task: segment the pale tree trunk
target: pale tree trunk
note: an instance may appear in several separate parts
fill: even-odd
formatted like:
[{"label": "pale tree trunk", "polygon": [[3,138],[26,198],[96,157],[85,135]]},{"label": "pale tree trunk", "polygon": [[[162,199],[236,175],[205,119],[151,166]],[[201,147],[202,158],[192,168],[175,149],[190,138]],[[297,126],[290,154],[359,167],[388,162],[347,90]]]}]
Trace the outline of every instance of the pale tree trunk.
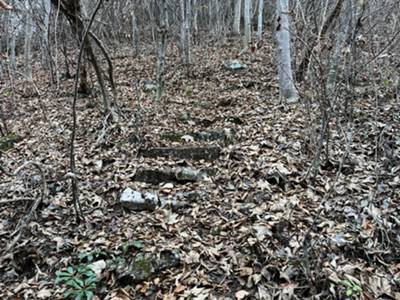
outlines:
[{"label": "pale tree trunk", "polygon": [[208,7],[209,28],[209,30],[214,38],[218,38],[222,36],[223,29],[222,26],[222,21],[221,10],[222,12],[221,6],[218,0],[210,0]]},{"label": "pale tree trunk", "polygon": [[214,23],[213,12],[215,5],[215,1],[217,0],[210,0],[208,4],[208,19],[209,31],[213,33],[214,35],[215,27],[216,27]]},{"label": "pale tree trunk", "polygon": [[[180,0],[181,14],[181,38],[182,56],[183,64],[185,65],[186,69],[187,75],[189,75],[190,63],[190,22],[191,8],[190,1],[192,0]],[[186,5],[185,7],[185,3],[186,1]]]},{"label": "pale tree trunk", "polygon": [[198,9],[197,0],[193,0],[192,6],[193,14],[193,25],[192,23],[193,29],[194,43],[196,43],[196,41],[198,38]]},{"label": "pale tree trunk", "polygon": [[334,51],[332,58],[329,64],[329,71],[327,83],[327,89],[329,98],[332,99],[331,97],[335,89],[335,82],[337,81],[339,66],[342,59],[342,51],[348,37],[349,36],[350,24],[352,13],[352,4],[353,0],[348,0],[346,9],[342,13],[340,19],[339,31],[336,36],[336,39]]},{"label": "pale tree trunk", "polygon": [[187,75],[189,75],[191,61],[190,52],[190,46],[191,48],[190,41],[191,39],[190,34],[191,30],[190,26],[191,22],[191,9],[192,11],[191,4],[191,0],[186,0],[186,12],[185,21],[186,41],[185,60],[187,71]]},{"label": "pale tree trunk", "polygon": [[186,44],[185,46],[186,40],[185,19],[185,0],[180,0],[180,4],[181,22],[181,29],[180,27],[181,32],[180,39],[181,39],[180,43],[181,49],[181,54],[183,63],[185,62],[185,58],[184,55],[186,48]]},{"label": "pale tree trunk", "polygon": [[[157,43],[156,38],[155,26],[156,22],[154,16],[154,14],[151,5],[151,1],[146,1],[145,4],[146,5],[145,7],[148,13],[150,20],[151,28],[151,32],[153,43]],[[163,2],[160,6],[160,7],[164,5],[164,3]],[[161,0],[163,1],[165,0]]]},{"label": "pale tree trunk", "polygon": [[237,35],[241,35],[240,34],[241,14],[242,0],[234,0],[235,2],[234,9],[234,13],[233,30],[233,34]]},{"label": "pale tree trunk", "polygon": [[[3,64],[1,59],[0,62],[0,81],[2,79],[4,75],[3,72],[4,72],[3,69]],[[1,43],[0,45],[1,47]]]},{"label": "pale tree trunk", "polygon": [[139,53],[139,32],[136,15],[135,11],[135,7],[133,5],[133,1],[132,3],[131,12],[131,16],[132,28],[131,30],[133,47],[135,50],[135,55],[138,55]]},{"label": "pale tree trunk", "polygon": [[160,100],[164,93],[165,85],[164,73],[165,71],[165,55],[166,49],[167,27],[167,8],[165,0],[160,0],[160,25],[158,30],[157,61],[157,71],[156,75],[157,79],[157,100]]},{"label": "pale tree trunk", "polygon": [[25,32],[24,47],[25,73],[26,77],[30,80],[32,79],[32,35],[33,31],[32,24],[32,17],[29,3],[27,1],[25,6],[26,8],[25,28]]},{"label": "pale tree trunk", "polygon": [[49,34],[50,18],[51,8],[51,4],[50,0],[42,0],[43,22],[43,30],[41,42],[42,56],[42,61],[43,65],[46,69],[50,67],[51,60],[50,53],[50,47],[48,38]]},{"label": "pale tree trunk", "polygon": [[334,25],[339,14],[342,9],[343,4],[346,0],[338,0],[336,3],[334,8],[328,17],[324,21],[318,33],[317,38],[305,42],[307,45],[305,53],[298,68],[296,76],[297,81],[303,81],[305,77],[309,67],[311,57],[313,52],[318,45],[320,40],[324,38],[330,28]]},{"label": "pale tree trunk", "polygon": [[244,0],[244,44],[245,48],[248,48],[251,42],[251,14],[252,16],[251,9],[251,0]]},{"label": "pale tree trunk", "polygon": [[263,28],[263,24],[264,18],[263,19],[264,13],[264,0],[259,0],[258,5],[258,16],[257,33],[257,42],[260,42],[262,39]]},{"label": "pale tree trunk", "polygon": [[294,103],[298,101],[299,96],[294,84],[293,77],[291,62],[290,37],[289,25],[289,21],[288,0],[276,0],[276,17],[275,32],[277,47],[277,60],[279,83],[280,94],[281,100],[283,100],[287,103]]},{"label": "pale tree trunk", "polygon": [[12,77],[15,77],[16,69],[17,71],[16,56],[16,35],[15,33],[17,29],[17,22],[18,22],[17,18],[14,13],[9,12],[9,26],[10,28],[8,32],[9,34],[9,47],[10,51],[11,67]]}]

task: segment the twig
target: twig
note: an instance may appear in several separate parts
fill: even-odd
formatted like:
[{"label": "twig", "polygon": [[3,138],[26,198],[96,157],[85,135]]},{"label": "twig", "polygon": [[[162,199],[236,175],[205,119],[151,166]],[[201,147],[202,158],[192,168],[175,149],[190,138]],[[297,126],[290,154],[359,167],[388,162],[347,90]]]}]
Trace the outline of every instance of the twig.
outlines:
[{"label": "twig", "polygon": [[7,247],[9,250],[15,247],[19,240],[22,234],[23,230],[27,227],[31,220],[38,207],[44,200],[47,193],[47,187],[45,175],[42,169],[42,165],[36,162],[32,161],[28,161],[21,166],[15,170],[14,175],[15,176],[23,169],[31,165],[38,169],[42,180],[42,189],[40,198],[36,199],[29,212],[25,217],[21,219],[17,226],[15,230],[11,235],[12,236],[16,235],[11,243]]},{"label": "twig", "polygon": [[5,204],[17,202],[30,201],[34,201],[37,199],[33,198],[17,198],[17,199],[1,200],[0,201],[0,205]]},{"label": "twig", "polygon": [[97,145],[102,144],[105,139],[107,133],[107,129],[108,119],[110,118],[111,114],[112,113],[108,113],[104,118],[103,121],[103,126],[101,131],[99,135],[95,145]]},{"label": "twig", "polygon": [[[81,63],[85,46],[86,41],[90,28],[93,23],[95,16],[99,10],[103,0],[99,0],[97,5],[83,34],[79,52],[74,87],[74,96],[72,108],[73,125],[71,134],[70,149],[70,169],[72,174],[76,174],[75,153],[75,149],[74,147],[76,134],[77,124],[77,119],[76,106],[78,95],[78,86]],[[84,218],[82,209],[79,200],[79,194],[77,176],[72,176],[71,178],[72,188],[74,207],[76,215],[76,220],[79,224]]]},{"label": "twig", "polygon": [[[308,229],[304,236],[302,248],[304,253],[302,258],[308,262],[309,256],[309,250],[308,246],[313,246],[309,242],[311,233],[323,211],[325,203],[328,201],[333,192],[334,192],[345,161],[349,154],[352,142],[353,130],[351,127],[350,130],[345,134],[346,140],[346,147],[345,151],[342,156],[336,174],[333,184],[330,186],[329,190],[325,193],[324,197],[320,203],[320,205],[316,215],[315,216],[311,225]],[[309,266],[306,266],[307,270],[309,274]]]}]

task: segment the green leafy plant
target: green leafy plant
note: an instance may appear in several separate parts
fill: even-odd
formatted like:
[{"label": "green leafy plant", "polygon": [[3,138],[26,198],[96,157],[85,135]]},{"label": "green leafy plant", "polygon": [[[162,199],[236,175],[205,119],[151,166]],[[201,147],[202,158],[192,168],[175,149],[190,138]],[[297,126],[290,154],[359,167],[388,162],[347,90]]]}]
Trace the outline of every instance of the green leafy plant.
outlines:
[{"label": "green leafy plant", "polygon": [[69,267],[64,271],[60,271],[56,272],[56,285],[64,285],[68,288],[64,294],[64,298],[73,298],[76,300],[91,300],[94,296],[94,290],[96,287],[96,282],[97,280],[95,272],[92,270],[90,266],[84,265],[80,265],[76,267]]},{"label": "green leafy plant", "polygon": [[123,253],[126,254],[127,254],[130,249],[134,249],[139,250],[143,248],[143,246],[142,242],[138,240],[139,241],[127,242],[125,243],[121,246],[120,247]]},{"label": "green leafy plant", "polygon": [[5,98],[6,97],[10,97],[12,95],[12,91],[10,90],[6,91],[4,93]]},{"label": "green leafy plant", "polygon": [[79,254],[79,258],[81,262],[85,263],[86,262],[90,263],[94,261],[102,258],[106,258],[109,256],[107,252],[104,251],[99,249],[96,249],[93,251]]},{"label": "green leafy plant", "polygon": [[341,284],[346,287],[346,296],[351,297],[360,295],[362,291],[362,287],[350,280],[345,280],[341,281]]}]

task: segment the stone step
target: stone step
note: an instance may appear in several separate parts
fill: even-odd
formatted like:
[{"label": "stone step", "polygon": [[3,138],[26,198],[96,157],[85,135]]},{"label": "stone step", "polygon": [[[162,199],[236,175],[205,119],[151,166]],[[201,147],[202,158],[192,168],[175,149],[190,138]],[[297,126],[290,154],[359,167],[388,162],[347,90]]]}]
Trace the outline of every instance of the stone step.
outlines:
[{"label": "stone step", "polygon": [[161,169],[154,169],[142,168],[137,170],[134,179],[136,181],[149,183],[154,184],[159,184],[165,182],[169,182],[184,183],[200,181],[206,179],[209,175],[207,171],[199,170],[194,169],[185,167],[185,168],[181,167],[172,169],[171,168]]},{"label": "stone step", "polygon": [[204,131],[198,132],[183,133],[175,132],[166,132],[161,134],[160,137],[163,140],[167,140],[173,142],[180,142],[184,141],[188,142],[192,141],[199,142],[209,142],[218,141],[224,143],[231,143],[234,138],[234,132],[230,129],[217,129],[215,130]]},{"label": "stone step", "polygon": [[203,160],[212,161],[216,160],[221,154],[221,148],[217,146],[210,146],[206,147],[179,147],[175,148],[167,147],[159,147],[143,149],[140,150],[139,153],[142,157],[154,158],[163,157],[179,159]]}]

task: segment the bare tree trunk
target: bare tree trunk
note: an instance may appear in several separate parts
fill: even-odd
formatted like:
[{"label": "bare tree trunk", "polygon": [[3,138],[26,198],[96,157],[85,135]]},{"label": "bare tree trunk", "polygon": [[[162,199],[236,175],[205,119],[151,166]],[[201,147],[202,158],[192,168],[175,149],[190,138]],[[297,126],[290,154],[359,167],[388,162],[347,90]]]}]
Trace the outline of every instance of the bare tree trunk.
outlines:
[{"label": "bare tree trunk", "polygon": [[[85,8],[81,6],[81,0],[51,0],[53,4],[60,8],[60,9],[69,21],[73,30],[77,35],[80,41],[82,42],[82,38],[84,26],[81,14],[83,14],[83,17],[88,17],[85,13]],[[110,112],[114,114],[114,111],[110,111],[111,106],[110,105],[107,89],[105,85],[103,72],[98,62],[92,46],[89,40],[85,40],[85,49],[89,60],[94,68],[103,96],[104,112],[107,116]],[[112,88],[114,98],[112,104],[116,107],[116,91],[113,76],[113,70],[111,61],[105,49],[100,40],[89,30],[88,34],[91,39],[94,40],[102,52],[106,60],[109,67],[108,77]],[[82,91],[87,91],[88,85],[87,77],[88,73],[84,62],[81,69],[80,67],[82,77],[79,90]],[[112,114],[114,118],[117,115]]]},{"label": "bare tree trunk", "polygon": [[303,81],[304,77],[307,72],[308,66],[310,62],[310,58],[314,50],[314,49],[317,45],[320,38],[323,38],[331,26],[333,25],[341,11],[344,0],[338,0],[335,6],[335,7],[329,16],[324,23],[320,32],[319,36],[312,41],[307,43],[307,49],[305,54],[298,68],[296,73],[296,77],[297,81]]},{"label": "bare tree trunk", "polygon": [[180,39],[181,55],[183,64],[185,64],[185,56],[186,44],[185,46],[186,40],[185,19],[185,0],[180,0],[179,2],[180,6],[181,20],[180,32],[181,30]]},{"label": "bare tree trunk", "polygon": [[263,28],[264,16],[264,0],[259,0],[258,5],[258,16],[257,33],[257,42],[260,42],[262,39]]},{"label": "bare tree trunk", "polygon": [[11,66],[11,75],[14,79],[16,72],[17,68],[16,59],[16,36],[15,32],[17,27],[17,17],[11,11],[7,13],[10,15],[9,16],[9,20],[8,33],[9,43],[8,47],[10,52]]},{"label": "bare tree trunk", "polygon": [[277,45],[277,59],[278,71],[280,94],[281,100],[285,100],[286,103],[294,103],[298,101],[298,93],[294,85],[292,69],[291,62],[290,35],[289,27],[289,23],[288,0],[277,0],[276,3],[276,31],[275,33]]},{"label": "bare tree trunk", "polygon": [[[181,14],[181,41],[182,55],[182,59],[184,66],[185,66],[187,75],[189,75],[190,71],[190,24],[191,6],[190,4],[191,0],[180,0]],[[185,3],[186,1],[186,5],[185,7]]]},{"label": "bare tree trunk", "polygon": [[251,42],[251,14],[252,16],[251,9],[251,0],[244,0],[244,45],[246,49],[248,48]]},{"label": "bare tree trunk", "polygon": [[157,100],[159,101],[164,94],[165,82],[164,76],[165,68],[165,58],[166,46],[167,28],[166,24],[167,22],[166,17],[167,19],[167,8],[165,0],[160,0],[160,25],[158,31],[158,42],[157,53],[158,51],[157,60],[157,75],[156,73],[157,81]]},{"label": "bare tree trunk", "polygon": [[196,41],[198,38],[198,5],[197,0],[193,0],[192,6],[193,16],[193,35],[194,43],[198,43]]},{"label": "bare tree trunk", "polygon": [[242,0],[234,0],[235,2],[234,9],[234,13],[233,30],[233,34],[237,35],[241,35],[240,34],[241,14]]},{"label": "bare tree trunk", "polygon": [[[154,13],[152,9],[151,2],[152,1],[146,1],[146,9],[148,13],[150,21],[151,27],[151,32],[153,43],[154,43],[158,42],[156,41],[155,26],[156,22],[154,17]],[[161,5],[163,5],[162,3]]]},{"label": "bare tree trunk", "polygon": [[133,47],[135,51],[135,55],[138,55],[139,53],[139,32],[136,15],[134,7],[131,7],[131,14],[132,30],[131,28],[132,41]]},{"label": "bare tree trunk", "polygon": [[338,34],[336,36],[337,38],[335,44],[334,52],[331,60],[329,64],[329,71],[327,83],[328,99],[334,99],[334,97],[331,98],[334,88],[335,82],[337,81],[338,73],[339,66],[342,59],[342,50],[344,46],[349,35],[351,18],[352,14],[353,4],[352,5],[353,0],[349,0],[347,4],[348,4],[340,18],[341,20]]},{"label": "bare tree trunk", "polygon": [[25,27],[25,31],[24,50],[25,70],[25,74],[28,79],[31,80],[32,78],[32,25],[32,17],[30,9],[30,5],[27,1],[26,4],[26,10]]},{"label": "bare tree trunk", "polygon": [[50,15],[51,11],[51,4],[50,0],[42,0],[41,3],[41,10],[43,15],[42,18],[43,22],[42,35],[40,40],[41,44],[42,56],[42,63],[45,69],[46,68],[50,68],[51,66],[51,58],[49,42],[48,38],[49,36]]}]

